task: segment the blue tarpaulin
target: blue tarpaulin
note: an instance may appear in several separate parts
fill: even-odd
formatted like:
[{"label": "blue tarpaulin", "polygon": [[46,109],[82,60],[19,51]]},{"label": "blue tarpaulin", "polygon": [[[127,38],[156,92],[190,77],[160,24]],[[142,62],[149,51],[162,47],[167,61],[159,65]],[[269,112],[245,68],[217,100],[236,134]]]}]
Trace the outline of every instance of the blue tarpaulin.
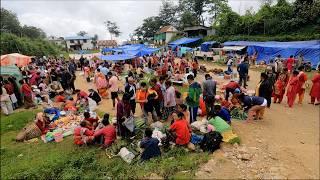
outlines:
[{"label": "blue tarpaulin", "polygon": [[206,52],[208,52],[213,45],[217,43],[216,41],[207,41],[209,42],[205,42],[201,44],[201,51]]},{"label": "blue tarpaulin", "polygon": [[131,56],[140,57],[145,55],[149,55],[161,49],[159,48],[151,48],[143,44],[135,44],[131,45],[127,45],[121,46],[114,48],[103,48],[102,51],[105,52],[112,52],[110,51],[118,52],[122,52],[122,55],[127,55]]},{"label": "blue tarpaulin", "polygon": [[198,41],[199,40],[201,39],[199,38],[188,38],[184,37],[184,38],[179,39],[169,43],[169,46],[175,46],[187,44]]},{"label": "blue tarpaulin", "polygon": [[113,61],[118,61],[131,59],[135,58],[135,56],[126,54],[120,54],[116,55],[102,55],[100,59],[102,60]]},{"label": "blue tarpaulin", "polygon": [[112,48],[102,48],[102,52],[111,52],[112,50]]},{"label": "blue tarpaulin", "polygon": [[263,61],[261,60],[269,61],[269,60],[274,58],[278,55],[281,55],[282,58],[287,58],[291,56],[298,57],[301,53],[306,61],[311,61],[311,62],[314,67],[319,63],[320,59],[320,40],[314,40],[312,41],[303,41],[281,42],[273,41],[263,42],[241,41],[229,41],[224,43],[225,46],[248,46],[248,47],[247,51],[249,55],[253,55],[256,51],[258,53],[257,56],[257,61]]}]

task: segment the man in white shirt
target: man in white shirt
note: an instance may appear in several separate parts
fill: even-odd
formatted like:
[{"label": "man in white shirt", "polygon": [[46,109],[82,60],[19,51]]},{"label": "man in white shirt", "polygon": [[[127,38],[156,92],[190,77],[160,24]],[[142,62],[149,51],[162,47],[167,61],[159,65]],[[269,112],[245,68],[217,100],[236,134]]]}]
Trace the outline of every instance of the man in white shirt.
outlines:
[{"label": "man in white shirt", "polygon": [[188,69],[190,68],[186,68],[186,74],[184,76],[184,83],[188,83],[187,77],[189,76],[187,75],[192,75],[194,78],[194,76],[193,72]]}]

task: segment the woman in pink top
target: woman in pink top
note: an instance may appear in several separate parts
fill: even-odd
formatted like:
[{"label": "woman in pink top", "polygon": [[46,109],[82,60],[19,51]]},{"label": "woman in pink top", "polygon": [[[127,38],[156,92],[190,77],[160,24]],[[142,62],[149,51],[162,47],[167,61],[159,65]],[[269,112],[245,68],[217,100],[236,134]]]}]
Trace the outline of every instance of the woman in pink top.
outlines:
[{"label": "woman in pink top", "polygon": [[115,107],[115,100],[118,96],[118,89],[119,91],[118,84],[118,78],[110,72],[108,72],[109,82],[109,88],[111,93],[111,97],[113,104],[113,110]]},{"label": "woman in pink top", "polygon": [[175,93],[175,89],[172,85],[172,82],[168,80],[168,81],[165,82],[166,90],[164,98],[164,111],[162,119],[165,120],[167,120],[172,114],[175,110],[176,104]]}]

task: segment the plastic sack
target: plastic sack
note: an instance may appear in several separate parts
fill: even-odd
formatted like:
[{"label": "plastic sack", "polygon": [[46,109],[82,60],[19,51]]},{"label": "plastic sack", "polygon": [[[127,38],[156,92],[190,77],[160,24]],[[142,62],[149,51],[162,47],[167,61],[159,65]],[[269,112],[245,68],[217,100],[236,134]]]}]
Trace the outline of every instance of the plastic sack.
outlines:
[{"label": "plastic sack", "polygon": [[94,99],[88,98],[89,110],[90,111],[92,112],[96,110],[97,108],[97,103],[93,100]]},{"label": "plastic sack", "polygon": [[202,135],[192,134],[190,142],[193,144],[200,144],[203,138],[203,136]]},{"label": "plastic sack", "polygon": [[152,137],[158,139],[159,140],[159,144],[157,145],[161,146],[162,144],[161,143],[161,139],[165,137],[166,137],[166,135],[160,131],[159,130],[158,128],[157,128],[153,130]]},{"label": "plastic sack", "polygon": [[123,123],[123,125],[131,132],[135,131],[134,130],[135,125],[134,122],[134,117],[132,116],[128,117]]},{"label": "plastic sack", "polygon": [[130,164],[134,158],[136,156],[125,147],[123,147],[122,149],[121,147],[119,154],[118,152],[118,156],[119,156],[126,162]]},{"label": "plastic sack", "polygon": [[163,127],[163,123],[159,121],[153,123],[149,126],[154,129],[157,128],[162,129]]}]

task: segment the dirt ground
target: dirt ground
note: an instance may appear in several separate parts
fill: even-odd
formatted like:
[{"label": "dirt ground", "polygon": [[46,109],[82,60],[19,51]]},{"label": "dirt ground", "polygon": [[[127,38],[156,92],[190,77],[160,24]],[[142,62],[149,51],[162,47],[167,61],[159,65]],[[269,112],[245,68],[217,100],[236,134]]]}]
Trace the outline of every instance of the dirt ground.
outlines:
[{"label": "dirt ground", "polygon": [[[241,139],[241,144],[232,146],[224,144],[221,149],[213,153],[212,157],[207,163],[202,165],[196,173],[196,178],[202,179],[206,178],[231,179],[247,178],[276,179],[319,179],[319,116],[319,106],[315,106],[308,104],[310,98],[308,94],[310,90],[307,90],[303,104],[299,106],[296,103],[292,109],[286,107],[286,97],[282,104],[272,104],[270,109],[266,110],[264,119],[256,122],[247,124],[241,121],[234,120],[232,123],[233,130]],[[109,113],[114,117],[116,112],[112,108],[112,103],[111,99],[106,99],[99,105],[98,110]],[[78,76],[76,82],[76,88],[87,91],[89,87],[95,89],[93,82],[87,83],[83,76]],[[251,78],[248,84],[250,89],[254,89],[260,78],[260,74],[258,71],[250,70],[249,74]],[[201,64],[205,64],[208,69],[216,67],[213,63],[201,62]],[[225,81],[215,75],[213,78],[221,82],[220,87]],[[204,78],[203,73],[197,79],[200,83]],[[141,114],[140,106],[137,106],[137,115]],[[119,85],[123,86],[123,82]]]}]

